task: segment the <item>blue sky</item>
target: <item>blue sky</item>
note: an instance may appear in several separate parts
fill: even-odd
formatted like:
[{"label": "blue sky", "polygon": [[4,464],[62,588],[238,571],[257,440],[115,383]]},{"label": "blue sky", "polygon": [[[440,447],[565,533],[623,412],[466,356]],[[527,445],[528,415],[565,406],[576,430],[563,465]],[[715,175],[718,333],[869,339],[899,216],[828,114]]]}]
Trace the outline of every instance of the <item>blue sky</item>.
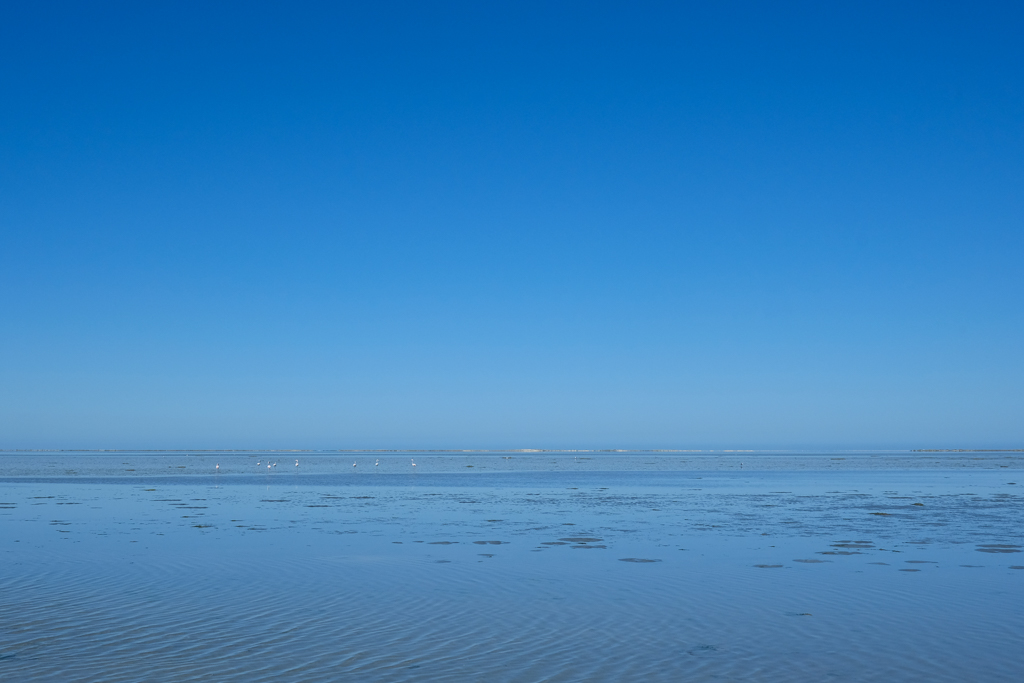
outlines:
[{"label": "blue sky", "polygon": [[447,447],[881,448],[1024,447],[1024,274],[1024,13],[1017,3],[184,3],[67,3],[7,3],[0,22],[0,448]]}]

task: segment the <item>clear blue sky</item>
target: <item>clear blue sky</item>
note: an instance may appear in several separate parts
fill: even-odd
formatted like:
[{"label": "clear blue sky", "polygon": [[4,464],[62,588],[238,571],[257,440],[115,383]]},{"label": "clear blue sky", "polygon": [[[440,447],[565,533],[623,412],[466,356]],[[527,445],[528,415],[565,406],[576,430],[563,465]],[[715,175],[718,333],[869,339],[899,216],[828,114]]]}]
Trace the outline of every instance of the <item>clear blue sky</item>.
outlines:
[{"label": "clear blue sky", "polygon": [[187,3],[8,3],[0,14],[0,448],[437,447],[896,448],[900,447],[1024,447],[1024,11],[1019,3],[759,2]]}]

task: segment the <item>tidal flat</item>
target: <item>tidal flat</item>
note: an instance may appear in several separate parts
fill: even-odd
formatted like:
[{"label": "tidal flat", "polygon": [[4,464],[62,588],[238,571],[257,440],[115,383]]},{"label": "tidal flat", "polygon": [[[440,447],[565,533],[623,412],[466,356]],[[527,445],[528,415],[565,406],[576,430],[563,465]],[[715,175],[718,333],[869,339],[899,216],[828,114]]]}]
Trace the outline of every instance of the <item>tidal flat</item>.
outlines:
[{"label": "tidal flat", "polygon": [[0,454],[0,675],[3,681],[773,681],[1024,681],[1024,460],[1019,453],[567,453],[10,452]]}]

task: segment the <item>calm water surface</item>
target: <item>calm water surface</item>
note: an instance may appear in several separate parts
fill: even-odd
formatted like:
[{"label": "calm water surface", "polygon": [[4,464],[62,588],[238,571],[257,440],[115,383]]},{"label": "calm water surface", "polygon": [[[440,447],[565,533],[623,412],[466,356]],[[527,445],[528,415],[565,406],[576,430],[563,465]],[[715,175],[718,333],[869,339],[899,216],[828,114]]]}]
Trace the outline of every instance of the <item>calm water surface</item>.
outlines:
[{"label": "calm water surface", "polygon": [[0,676],[3,681],[339,681],[1024,681],[1024,476],[1020,454],[648,454],[443,454],[183,453],[0,453]]}]

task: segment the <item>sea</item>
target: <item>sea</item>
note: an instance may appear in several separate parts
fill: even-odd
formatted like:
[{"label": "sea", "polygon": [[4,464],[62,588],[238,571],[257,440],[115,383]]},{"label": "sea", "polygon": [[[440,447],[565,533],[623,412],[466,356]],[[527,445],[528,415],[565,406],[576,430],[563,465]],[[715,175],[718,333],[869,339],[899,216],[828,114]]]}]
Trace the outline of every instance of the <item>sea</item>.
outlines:
[{"label": "sea", "polygon": [[586,451],[569,452],[55,451],[0,453],[0,680],[80,682],[263,681],[415,681],[548,682],[699,681],[1024,682],[1024,452],[770,452]]}]

